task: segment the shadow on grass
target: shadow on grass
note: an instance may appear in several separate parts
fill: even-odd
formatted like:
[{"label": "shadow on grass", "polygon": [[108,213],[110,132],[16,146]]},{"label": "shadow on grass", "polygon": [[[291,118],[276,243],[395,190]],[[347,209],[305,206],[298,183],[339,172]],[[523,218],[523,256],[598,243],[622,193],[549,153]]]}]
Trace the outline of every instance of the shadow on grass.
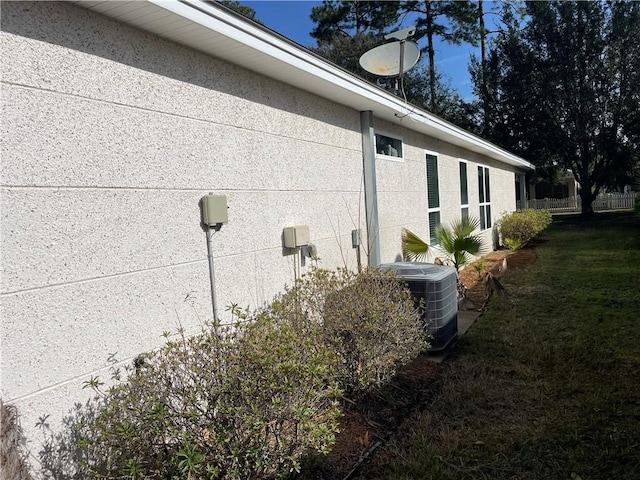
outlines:
[{"label": "shadow on grass", "polygon": [[633,211],[628,211],[615,211],[598,212],[591,215],[585,216],[578,213],[556,214],[553,215],[553,224],[561,226],[569,225],[589,228],[594,227],[609,226],[613,225],[620,227],[627,225],[633,227],[640,227],[640,218],[635,215]]}]

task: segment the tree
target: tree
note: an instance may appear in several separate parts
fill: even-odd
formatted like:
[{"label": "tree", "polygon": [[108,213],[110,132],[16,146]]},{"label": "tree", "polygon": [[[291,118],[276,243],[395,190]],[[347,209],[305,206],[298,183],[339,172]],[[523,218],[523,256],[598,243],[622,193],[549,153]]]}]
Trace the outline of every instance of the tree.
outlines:
[{"label": "tree", "polygon": [[374,76],[362,69],[359,63],[359,59],[362,54],[384,42],[384,35],[387,30],[398,21],[398,3],[381,1],[339,1],[326,0],[320,5],[311,9],[311,20],[317,24],[310,35],[317,39],[318,45],[314,51],[339,66],[381,87],[389,90],[394,88],[394,82],[388,78]]},{"label": "tree", "polygon": [[220,4],[236,12],[245,17],[258,23],[263,23],[257,19],[255,10],[249,6],[243,5],[238,1],[234,0],[217,0]]},{"label": "tree", "polygon": [[311,11],[311,19],[317,26],[312,30],[311,36],[317,39],[319,44],[330,44],[338,37],[348,37],[353,38],[358,34],[367,32],[379,35],[398,21],[398,2],[376,1],[367,1],[357,0],[353,1],[339,0],[324,0],[321,6],[313,7]]},{"label": "tree", "polygon": [[[483,136],[488,136],[490,120],[492,116],[492,104],[488,84],[491,80],[487,67],[488,58],[487,47],[490,35],[501,32],[504,17],[509,17],[513,19],[521,19],[522,15],[518,5],[510,2],[491,2],[488,9],[485,0],[477,0],[477,11],[476,15],[477,21],[477,41],[480,47],[480,59],[476,55],[472,55],[470,60],[469,71],[472,77],[475,77],[475,83],[477,87],[475,93],[479,100],[478,106],[482,112],[481,127],[480,129]],[[487,25],[486,16],[496,16],[498,19],[491,30]]]},{"label": "tree", "polygon": [[561,2],[528,2],[526,6],[527,22],[522,30],[512,18],[489,52],[486,68],[489,76],[487,83],[495,114],[490,127],[490,138],[499,144],[528,158],[543,169],[559,166],[571,170],[581,185],[582,214],[592,214],[592,202],[615,173],[637,164],[640,152],[640,55],[640,4],[635,2]]},{"label": "tree", "polygon": [[424,0],[422,1],[405,1],[401,3],[401,10],[407,14],[418,14],[414,39],[418,40],[422,38],[426,39],[426,50],[428,57],[430,100],[427,108],[433,113],[440,114],[440,107],[437,94],[437,76],[435,64],[435,47],[434,40],[437,35],[449,43],[459,44],[463,42],[467,42],[476,45],[476,34],[475,9],[472,3],[467,1],[449,1]]}]

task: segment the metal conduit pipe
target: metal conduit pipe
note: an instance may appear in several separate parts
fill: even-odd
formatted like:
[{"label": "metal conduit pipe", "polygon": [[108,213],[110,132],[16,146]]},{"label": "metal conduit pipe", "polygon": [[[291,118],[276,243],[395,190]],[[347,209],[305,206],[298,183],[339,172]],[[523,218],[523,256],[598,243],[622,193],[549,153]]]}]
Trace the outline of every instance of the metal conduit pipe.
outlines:
[{"label": "metal conduit pipe", "polygon": [[380,249],[377,198],[376,173],[376,166],[375,135],[372,111],[360,111],[363,152],[363,166],[365,195],[366,229],[367,233],[368,257],[368,266],[375,267],[380,265]]}]

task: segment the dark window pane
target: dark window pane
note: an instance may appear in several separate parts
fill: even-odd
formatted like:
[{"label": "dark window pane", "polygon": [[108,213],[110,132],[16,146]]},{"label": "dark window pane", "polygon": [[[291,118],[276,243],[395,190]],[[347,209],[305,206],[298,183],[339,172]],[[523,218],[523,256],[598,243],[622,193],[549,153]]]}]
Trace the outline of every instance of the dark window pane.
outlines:
[{"label": "dark window pane", "polygon": [[485,211],[485,207],[484,206],[480,206],[480,229],[482,230],[486,229]]},{"label": "dark window pane", "polygon": [[479,200],[480,204],[485,202],[484,191],[483,170],[483,167],[478,167],[478,175],[479,195]]},{"label": "dark window pane", "polygon": [[468,218],[469,216],[469,208],[467,207],[465,207],[461,209],[461,217],[464,218]]},{"label": "dark window pane", "polygon": [[376,146],[376,153],[378,154],[401,158],[403,157],[402,148],[402,141],[398,139],[390,137],[385,136],[380,134],[375,134]]},{"label": "dark window pane", "polygon": [[492,224],[491,215],[491,207],[492,206],[488,205],[486,207],[486,228],[491,228]]},{"label": "dark window pane", "polygon": [[463,162],[460,162],[460,174],[461,196],[461,204],[468,204],[468,198],[467,175],[467,164]]},{"label": "dark window pane", "polygon": [[486,202],[490,202],[490,188],[489,173],[489,169],[485,167],[484,171],[485,181],[485,194]]}]

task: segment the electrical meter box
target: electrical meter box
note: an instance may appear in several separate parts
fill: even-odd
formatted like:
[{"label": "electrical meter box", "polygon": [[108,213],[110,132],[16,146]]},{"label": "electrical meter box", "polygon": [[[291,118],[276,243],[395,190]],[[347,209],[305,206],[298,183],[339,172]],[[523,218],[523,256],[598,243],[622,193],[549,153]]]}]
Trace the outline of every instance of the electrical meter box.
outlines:
[{"label": "electrical meter box", "polygon": [[310,240],[309,227],[306,225],[297,225],[299,226],[285,227],[283,230],[284,246],[287,248],[295,248],[306,245],[310,244]]},{"label": "electrical meter box", "polygon": [[201,198],[202,210],[202,217],[205,224],[211,227],[222,224],[228,223],[228,209],[226,196],[216,195],[211,193]]}]

